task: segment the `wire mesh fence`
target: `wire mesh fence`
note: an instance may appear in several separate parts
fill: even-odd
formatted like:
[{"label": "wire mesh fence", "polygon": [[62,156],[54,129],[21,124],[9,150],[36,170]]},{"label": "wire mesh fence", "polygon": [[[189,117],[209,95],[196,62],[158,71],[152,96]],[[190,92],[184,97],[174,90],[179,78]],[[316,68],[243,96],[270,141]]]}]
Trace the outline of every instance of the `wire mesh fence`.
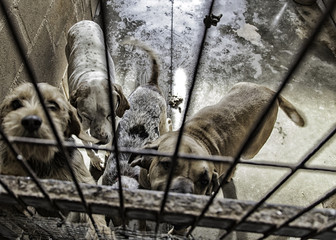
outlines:
[{"label": "wire mesh fence", "polygon": [[[196,65],[188,93],[185,110],[174,153],[170,154],[150,150],[122,148],[118,147],[118,139],[114,137],[112,147],[103,148],[97,145],[81,145],[61,139],[38,86],[34,71],[22,48],[19,35],[7,11],[8,7],[5,2],[1,2],[1,6],[22,59],[27,67],[29,76],[45,113],[56,141],[8,136],[0,129],[2,140],[15,156],[27,173],[28,178],[24,177],[1,176],[0,181],[1,187],[0,201],[4,207],[0,212],[2,236],[11,239],[20,236],[28,236],[34,239],[84,239],[89,227],[87,223],[71,224],[65,221],[64,212],[73,211],[87,213],[95,230],[91,238],[105,239],[114,238],[149,239],[157,237],[164,239],[185,238],[171,235],[159,230],[163,223],[174,224],[178,223],[191,226],[188,230],[187,237],[192,238],[194,229],[199,226],[222,229],[219,239],[225,239],[236,230],[261,234],[258,239],[264,239],[272,235],[279,235],[295,237],[302,239],[334,239],[336,235],[336,211],[331,209],[316,209],[315,207],[336,194],[336,188],[332,189],[308,206],[302,207],[269,204],[265,203],[274,193],[286,183],[292,180],[293,175],[301,170],[335,173],[336,168],[308,166],[307,162],[335,136],[336,126],[332,127],[329,131],[320,136],[320,140],[313,149],[307,149],[305,156],[296,164],[286,164],[274,162],[259,162],[251,160],[247,161],[241,159],[242,154],[265,117],[299,65],[334,8],[335,1],[331,1],[308,38],[293,59],[292,63],[275,94],[256,123],[247,136],[237,155],[232,157],[213,156],[209,157],[179,153],[185,124],[197,77],[198,69],[208,31],[215,27],[218,17],[212,15],[214,0],[212,2],[205,20],[204,32]],[[141,190],[124,190],[119,180],[119,189],[112,189],[108,186],[84,184],[79,182],[72,168],[68,154],[67,148],[77,148],[99,150],[114,152],[116,156],[125,152],[146,155],[171,157],[172,164],[166,186],[165,191],[161,192]],[[289,169],[288,173],[267,193],[257,202],[251,202],[236,200],[218,199],[217,196],[238,164]],[[221,179],[220,185],[211,196],[187,195],[169,192],[173,174],[179,158],[210,161],[230,164],[229,169]],[[40,145],[55,146],[65,155],[72,178],[72,183],[38,178],[26,160],[15,147],[14,143],[27,143]],[[119,228],[115,229],[112,235],[100,231],[92,214],[99,214],[111,216],[119,215],[122,219],[124,224]],[[126,224],[126,219],[137,219],[151,221],[154,227],[151,231],[145,232],[127,229]],[[45,208],[55,214],[49,217],[41,217],[34,214],[34,208]],[[105,14],[104,1],[101,1],[102,21],[102,28],[106,29],[104,18]],[[113,98],[110,94],[109,99],[112,114],[114,111]],[[121,179],[119,161],[117,157],[117,166],[118,178]],[[116,123],[112,117],[112,132],[116,132]],[[112,92],[112,82],[108,80],[109,92]]]}]

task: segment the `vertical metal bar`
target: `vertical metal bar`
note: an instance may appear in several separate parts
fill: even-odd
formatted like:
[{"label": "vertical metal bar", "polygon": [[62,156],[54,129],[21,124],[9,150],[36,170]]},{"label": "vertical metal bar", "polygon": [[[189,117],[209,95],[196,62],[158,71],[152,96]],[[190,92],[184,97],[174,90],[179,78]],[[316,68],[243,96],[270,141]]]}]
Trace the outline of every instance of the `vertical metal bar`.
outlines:
[{"label": "vertical metal bar", "polygon": [[85,199],[82,191],[74,173],[74,171],[69,161],[69,156],[67,152],[57,131],[52,119],[44,102],[44,100],[37,83],[36,78],[32,70],[33,69],[24,52],[22,45],[20,41],[19,35],[14,26],[7,12],[8,8],[6,1],[0,1],[1,7],[3,8],[3,12],[9,26],[9,28],[12,34],[20,55],[22,59],[24,64],[27,68],[27,71],[31,81],[35,89],[40,102],[48,121],[58,145],[59,150],[64,153],[66,161],[67,167],[69,168],[71,176],[73,180],[75,185],[84,207],[93,225],[98,236],[100,236],[99,231],[95,222],[92,216],[92,212]]},{"label": "vertical metal bar", "polygon": [[[229,230],[233,230],[235,228],[240,224],[242,223],[250,216],[268,199],[285,183],[300,169],[322,148],[335,134],[336,132],[336,127],[335,127],[330,131],[332,132],[328,132],[327,136],[322,139],[317,146],[313,148],[297,166],[288,174],[270,191],[256,204],[250,209],[248,211],[242,218],[229,227],[229,229],[221,238],[222,239],[228,235]],[[273,228],[269,231],[265,235],[269,236],[273,231],[272,232]],[[308,207],[307,210],[302,212],[304,213],[310,210]]]},{"label": "vertical metal bar", "polygon": [[65,218],[61,212],[61,211],[57,204],[52,200],[47,192],[43,186],[38,179],[34,172],[26,161],[18,152],[15,147],[9,141],[7,137],[4,133],[0,127],[0,134],[5,142],[7,144],[11,151],[14,156],[16,156],[17,161],[21,164],[24,170],[25,170],[35,183],[43,195],[47,200],[49,202],[50,206],[57,210],[58,214],[58,215],[64,222]]},{"label": "vertical metal bar", "polygon": [[0,179],[0,183],[3,187],[13,199],[27,211],[30,216],[31,216],[35,215],[29,210],[27,205],[26,204],[22,199],[21,197],[16,195],[9,187],[6,183],[3,182],[1,178]]},{"label": "vertical metal bar", "polygon": [[[273,97],[265,109],[265,110],[252,129],[253,130],[249,132],[248,136],[235,157],[234,163],[229,168],[221,182],[219,187],[210,198],[209,201],[199,216],[195,221],[193,225],[190,229],[188,233],[189,235],[193,231],[197,224],[207,211],[218,193],[220,189],[228,179],[231,174],[239,162],[239,159],[242,154],[254,135],[254,132],[257,130],[270,109],[277,99],[280,93],[284,88],[291,78],[291,77],[296,70],[297,69],[309,48],[319,33],[323,24],[328,17],[335,4],[335,0],[333,0],[330,4],[326,11],[319,20],[312,32],[311,36],[304,43],[302,47],[285,75],[281,84]],[[221,237],[223,238],[229,235],[237,225],[236,223],[233,223],[226,233]]]},{"label": "vertical metal bar", "polygon": [[[244,216],[239,222],[241,223],[245,220],[259,207],[276,192],[279,188],[303,166],[333,137],[336,133],[336,125],[319,143],[312,151],[307,154],[306,155],[306,156],[296,168],[295,168],[285,177],[261,200],[245,215]],[[288,224],[297,218],[310,210],[324,200],[328,198],[330,194],[329,194],[321,200],[316,203],[311,205],[298,214],[292,217],[280,226],[275,227],[271,229],[266,233],[265,232],[264,237],[260,238],[261,239],[268,237],[271,234],[275,231]],[[239,224],[238,222],[237,225]]]},{"label": "vertical metal bar", "polygon": [[[326,227],[326,228],[321,229],[317,231],[315,231],[301,238],[302,240],[306,240],[311,239],[318,235],[319,235],[324,232],[329,231],[335,228],[336,227],[336,223],[335,223],[331,224],[332,225]],[[334,194],[336,194],[336,191],[334,191]]]},{"label": "vertical metal bar", "polygon": [[170,0],[171,2],[171,20],[170,43],[170,83],[171,81],[170,88],[170,94],[172,94],[173,88],[173,72],[174,68],[173,65],[174,47],[174,12],[174,0]]},{"label": "vertical metal bar", "polygon": [[[14,146],[10,143],[7,137],[3,132],[1,128],[0,129],[0,134],[8,146],[10,148],[13,155],[16,156],[17,161],[21,164],[23,168],[33,180],[43,195],[47,200],[51,207],[57,210],[57,214],[63,223],[65,220],[65,218],[57,204],[52,200],[51,199],[49,195],[40,182],[34,172],[30,167],[29,165],[23,157],[17,153],[17,151]],[[4,183],[0,177],[0,183],[11,196],[26,210],[31,217],[34,215],[28,208],[25,202],[18,196]],[[47,230],[43,229],[46,232],[51,236],[53,236]]]},{"label": "vertical metal bar", "polygon": [[108,83],[109,97],[109,101],[112,117],[112,121],[111,121],[113,136],[111,141],[112,141],[114,147],[114,151],[116,159],[116,164],[117,172],[118,180],[119,178],[118,184],[119,200],[121,216],[123,224],[123,228],[125,229],[125,216],[124,199],[122,185],[121,173],[119,156],[118,141],[116,133],[116,129],[115,112],[113,101],[113,97],[114,97],[112,93],[113,91],[112,81],[110,78],[110,73],[108,57],[108,49],[106,33],[106,28],[105,21],[106,23],[105,14],[105,9],[106,3],[104,6],[102,0],[100,0],[101,9],[102,17],[102,29],[104,37],[105,49],[105,55],[107,67]]},{"label": "vertical metal bar", "polygon": [[[171,4],[171,20],[170,39],[170,78],[171,83],[170,88],[170,92],[172,95],[173,85],[172,87],[173,79],[173,65],[174,41],[174,0],[170,0]],[[161,222],[161,215],[163,210],[159,210],[161,211],[157,214],[156,220],[155,235],[157,235],[159,227],[159,223]],[[164,196],[164,200],[166,197],[168,196]]]},{"label": "vertical metal bar", "polygon": [[[280,225],[273,228],[268,231],[260,238],[258,240],[267,238],[269,236],[276,231],[279,230],[284,227],[288,226],[289,224],[297,219],[314,208],[321,203],[326,200],[330,197],[336,194],[336,189],[332,189],[334,190],[330,191],[318,200],[311,204],[307,207],[301,211],[290,217],[290,218]],[[313,231],[313,233],[310,233],[305,236],[302,238],[300,239],[308,239],[312,238],[319,233],[326,231],[333,228],[336,224],[336,223],[335,223],[331,225],[322,230],[318,231]]]},{"label": "vertical metal bar", "polygon": [[[182,139],[183,132],[187,115],[190,105],[194,87],[196,82],[198,70],[200,63],[201,58],[203,49],[204,49],[205,41],[207,36],[207,32],[208,28],[206,26],[202,37],[202,38],[200,49],[195,67],[195,71],[193,72],[193,76],[191,85],[189,90],[188,95],[186,106],[182,122],[176,144],[176,147],[173,155],[172,156],[172,162],[169,173],[163,199],[162,201],[160,210],[157,222],[156,224],[157,224],[155,232],[157,233],[158,229],[158,225],[161,219],[167,199],[169,190],[172,180],[173,172],[177,164],[177,157],[179,149]],[[211,15],[214,3],[214,0],[212,0],[211,3],[208,14],[209,17]]]}]

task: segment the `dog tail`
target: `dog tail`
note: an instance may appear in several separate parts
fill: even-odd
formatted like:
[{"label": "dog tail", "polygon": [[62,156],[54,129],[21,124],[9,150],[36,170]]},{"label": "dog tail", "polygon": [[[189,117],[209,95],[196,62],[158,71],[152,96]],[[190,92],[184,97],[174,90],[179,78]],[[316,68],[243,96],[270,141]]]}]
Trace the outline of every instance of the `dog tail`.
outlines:
[{"label": "dog tail", "polygon": [[290,102],[280,95],[279,95],[278,99],[279,105],[280,107],[293,122],[299,126],[303,127],[305,125],[305,121],[302,114],[301,115],[298,111]]},{"label": "dog tail", "polygon": [[158,58],[155,52],[149,47],[143,43],[138,40],[126,40],[122,42],[123,45],[127,45],[126,44],[135,46],[140,48],[144,50],[150,57],[152,61],[152,72],[149,82],[148,80],[148,84],[153,85],[158,87],[158,83],[159,69],[160,68]]}]

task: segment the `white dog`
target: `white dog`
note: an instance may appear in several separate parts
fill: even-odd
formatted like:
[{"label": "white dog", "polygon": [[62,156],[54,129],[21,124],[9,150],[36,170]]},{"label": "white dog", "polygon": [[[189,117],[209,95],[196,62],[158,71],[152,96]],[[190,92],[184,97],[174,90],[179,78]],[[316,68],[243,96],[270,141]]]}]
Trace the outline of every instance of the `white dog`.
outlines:
[{"label": "white dog", "polygon": [[[68,60],[68,81],[70,100],[71,104],[77,109],[84,130],[88,130],[93,137],[99,140],[100,145],[109,143],[112,137],[112,131],[111,118],[116,115],[121,118],[125,111],[130,108],[127,100],[123,93],[121,86],[113,84],[113,92],[109,93],[108,78],[108,73],[104,40],[103,33],[99,25],[92,21],[80,21],[70,28],[68,32],[66,51],[66,55]],[[102,160],[91,151],[88,151],[88,154],[91,159],[91,164],[99,170],[103,164]],[[108,62],[110,78],[113,83],[115,81],[115,75],[114,64],[110,55],[108,53]],[[109,103],[109,94],[113,94],[115,114],[111,114]]]}]

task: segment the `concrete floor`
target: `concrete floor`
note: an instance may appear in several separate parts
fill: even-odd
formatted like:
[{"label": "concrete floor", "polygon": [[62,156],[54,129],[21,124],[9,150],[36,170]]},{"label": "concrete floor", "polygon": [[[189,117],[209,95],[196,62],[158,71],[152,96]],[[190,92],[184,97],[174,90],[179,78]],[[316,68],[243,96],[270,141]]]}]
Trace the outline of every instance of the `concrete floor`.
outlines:
[{"label": "concrete floor", "polygon": [[[201,65],[198,70],[197,81],[192,97],[192,104],[188,115],[191,115],[201,108],[215,103],[236,83],[243,81],[259,83],[274,89],[278,87],[302,43],[309,35],[311,29],[320,14],[319,6],[303,7],[289,0],[270,1],[256,0],[228,0],[226,1],[216,1],[213,14],[224,14],[217,26],[209,29],[205,48],[202,53]],[[131,37],[142,41],[153,48],[158,54],[162,62],[160,80],[160,84],[168,100],[172,93],[185,99],[187,90],[190,84],[203,32],[203,19],[208,11],[210,1],[194,0],[174,0],[173,46],[171,40],[171,1],[155,0],[132,0],[124,1],[108,0],[108,36],[110,49],[115,63],[118,83],[122,84],[127,96],[133,91],[136,86],[146,81],[150,73],[150,65],[141,51],[119,45],[124,39]],[[336,27],[329,21],[325,27],[283,93],[305,116],[307,124],[304,128],[297,127],[280,111],[272,135],[254,160],[288,163],[298,163],[313,146],[335,125],[336,113],[336,82],[334,78],[336,74]],[[300,171],[267,202],[274,203],[306,206],[336,186],[336,175],[331,173],[306,171]],[[238,200],[259,200],[289,171],[265,167],[253,167],[245,165],[239,165],[234,178],[237,188]],[[335,138],[308,164],[332,167],[336,167],[336,143]],[[181,113],[175,109],[171,109],[171,114],[174,124],[174,130],[179,128]],[[209,234],[204,231],[194,231],[198,239],[209,239]],[[173,78],[170,70],[172,52]],[[211,232],[215,239],[217,233]],[[253,234],[247,239],[254,239]],[[183,113],[184,105],[181,106]]]}]

